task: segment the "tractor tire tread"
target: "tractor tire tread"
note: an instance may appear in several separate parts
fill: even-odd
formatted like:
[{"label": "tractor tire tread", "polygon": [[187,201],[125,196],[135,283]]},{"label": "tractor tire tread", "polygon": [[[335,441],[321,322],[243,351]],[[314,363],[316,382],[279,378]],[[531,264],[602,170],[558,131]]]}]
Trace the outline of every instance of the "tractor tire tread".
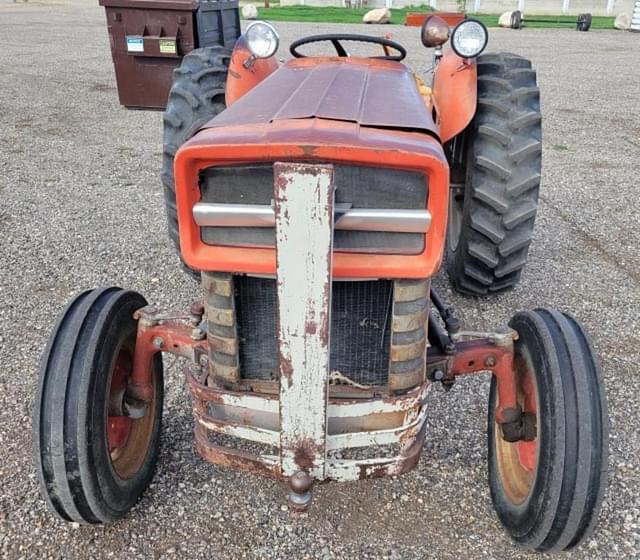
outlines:
[{"label": "tractor tire tread", "polygon": [[498,516],[516,544],[528,549],[544,552],[569,550],[585,540],[593,531],[603,499],[608,475],[608,418],[600,368],[589,338],[581,327],[572,317],[554,310],[538,309],[518,314],[509,323],[520,335],[517,345],[526,345],[535,366],[538,390],[545,395],[540,401],[538,428],[555,436],[546,440],[539,452],[539,461],[543,461],[529,495],[522,505],[511,504],[503,492],[495,454],[494,411],[496,399],[496,383],[492,381],[489,410],[489,480],[492,499]]},{"label": "tractor tire tread", "polygon": [[469,151],[460,238],[454,249],[447,253],[447,267],[455,290],[468,295],[484,295],[512,288],[520,279],[522,270],[526,264],[537,211],[541,169],[541,114],[536,74],[528,60],[516,55],[507,53],[491,53],[478,57],[478,106],[476,116],[466,131]]},{"label": "tractor tire tread", "polygon": [[159,384],[156,395],[160,406],[148,453],[142,466],[121,492],[112,490],[105,481],[105,465],[96,465],[96,438],[101,438],[94,431],[91,414],[97,414],[92,408],[96,389],[94,385],[98,369],[105,366],[97,359],[107,342],[118,336],[111,321],[116,315],[132,322],[133,312],[148,303],[140,294],[110,286],[80,293],[65,309],[53,330],[41,361],[39,383],[34,404],[33,425],[33,456],[41,491],[52,510],[64,520],[90,524],[109,522],[123,517],[148,485],[153,475],[158,455],[162,400],[162,361],[157,359],[153,361]]},{"label": "tractor tire tread", "polygon": [[[163,165],[161,180],[163,185],[169,237],[174,245],[176,251],[180,256],[179,237],[179,230],[173,165],[175,156],[178,150],[197,130],[222,111],[225,107],[225,84],[231,54],[229,50],[221,46],[213,46],[193,50],[184,57],[180,67],[174,71],[174,80],[169,96],[163,120],[164,127],[163,140]],[[182,261],[183,268],[194,278],[199,279],[199,272],[190,268]]]}]

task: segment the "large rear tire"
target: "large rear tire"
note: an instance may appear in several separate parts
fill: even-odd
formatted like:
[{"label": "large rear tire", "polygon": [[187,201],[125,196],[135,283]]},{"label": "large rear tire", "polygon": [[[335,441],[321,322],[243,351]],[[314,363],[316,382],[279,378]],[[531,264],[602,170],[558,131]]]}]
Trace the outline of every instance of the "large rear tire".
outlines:
[{"label": "large rear tire", "polygon": [[519,280],[526,262],[532,237],[537,209],[541,170],[541,118],[539,92],[534,71],[529,60],[513,54],[500,53],[478,56],[478,103],[476,116],[469,126],[455,142],[464,143],[462,158],[464,185],[451,187],[449,221],[447,237],[447,267],[452,284],[458,292],[473,295],[484,295],[512,288]]},{"label": "large rear tire", "polygon": [[509,324],[519,335],[515,345],[515,365],[519,402],[523,412],[535,417],[536,431],[535,440],[510,442],[503,439],[501,430],[495,420],[497,394],[495,378],[491,384],[488,423],[489,467],[489,485],[494,506],[500,520],[514,541],[522,547],[542,551],[558,551],[573,548],[588,537],[596,524],[607,480],[608,424],[605,399],[600,370],[589,339],[579,324],[572,318],[556,311],[539,309],[534,311],[516,314]]},{"label": "large rear tire", "polygon": [[[225,109],[225,87],[231,51],[221,46],[212,46],[193,50],[184,57],[180,67],[174,71],[174,78],[163,119],[164,124],[163,145],[163,167],[161,176],[164,190],[169,236],[180,256],[179,234],[174,173],[174,160],[177,150],[196,133],[198,129]],[[184,269],[198,279],[200,272],[189,268],[183,262]]]},{"label": "large rear tire", "polygon": [[71,302],[60,318],[50,337],[41,365],[39,388],[35,404],[33,426],[34,460],[42,493],[52,510],[63,519],[82,523],[97,523],[110,522],[122,517],[130,510],[150,483],[154,472],[159,450],[163,397],[163,373],[161,356],[157,355],[153,363],[153,399],[136,419],[124,414],[122,404],[127,384],[132,368],[137,329],[133,313],[146,305],[145,299],[137,293],[114,288],[104,288],[82,293]]}]

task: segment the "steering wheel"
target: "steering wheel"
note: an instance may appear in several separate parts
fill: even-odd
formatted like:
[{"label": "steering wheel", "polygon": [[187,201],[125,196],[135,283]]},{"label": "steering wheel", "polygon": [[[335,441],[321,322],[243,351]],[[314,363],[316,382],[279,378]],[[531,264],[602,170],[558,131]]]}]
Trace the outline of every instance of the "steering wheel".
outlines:
[{"label": "steering wheel", "polygon": [[[407,52],[405,48],[398,43],[385,38],[365,35],[353,34],[323,34],[310,36],[294,41],[290,46],[290,54],[296,58],[303,58],[307,57],[296,49],[307,44],[327,41],[332,43],[339,57],[346,57],[350,56],[341,43],[341,41],[347,41],[367,43],[371,43],[381,45],[387,54],[379,56],[373,56],[369,58],[397,61],[402,61],[406,56]],[[387,48],[395,50],[399,54],[388,54]]]}]

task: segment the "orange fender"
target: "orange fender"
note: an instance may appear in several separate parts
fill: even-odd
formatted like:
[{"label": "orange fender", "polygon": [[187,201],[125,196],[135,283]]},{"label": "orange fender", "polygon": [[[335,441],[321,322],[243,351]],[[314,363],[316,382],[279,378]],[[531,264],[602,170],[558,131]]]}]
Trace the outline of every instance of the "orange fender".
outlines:
[{"label": "orange fender", "polygon": [[245,67],[245,62],[251,58],[251,54],[246,44],[244,36],[241,36],[236,42],[231,57],[225,89],[225,97],[227,107],[231,106],[235,101],[241,97],[276,70],[279,66],[277,60],[273,56],[266,59],[255,59],[252,63],[249,68]]},{"label": "orange fender", "polygon": [[440,129],[440,139],[444,143],[463,131],[471,121],[476,111],[477,99],[477,65],[475,59],[464,59],[455,54],[451,48],[445,50],[444,56],[438,64],[435,71],[433,82],[433,100],[437,115],[437,119]]}]

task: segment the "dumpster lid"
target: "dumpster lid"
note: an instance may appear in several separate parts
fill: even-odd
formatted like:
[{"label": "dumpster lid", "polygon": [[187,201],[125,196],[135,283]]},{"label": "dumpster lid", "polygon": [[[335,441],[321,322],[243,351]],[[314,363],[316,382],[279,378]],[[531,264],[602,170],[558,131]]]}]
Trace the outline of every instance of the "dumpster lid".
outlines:
[{"label": "dumpster lid", "polygon": [[99,0],[99,5],[106,7],[123,8],[137,8],[147,10],[188,10],[192,11],[198,8],[199,0]]}]

